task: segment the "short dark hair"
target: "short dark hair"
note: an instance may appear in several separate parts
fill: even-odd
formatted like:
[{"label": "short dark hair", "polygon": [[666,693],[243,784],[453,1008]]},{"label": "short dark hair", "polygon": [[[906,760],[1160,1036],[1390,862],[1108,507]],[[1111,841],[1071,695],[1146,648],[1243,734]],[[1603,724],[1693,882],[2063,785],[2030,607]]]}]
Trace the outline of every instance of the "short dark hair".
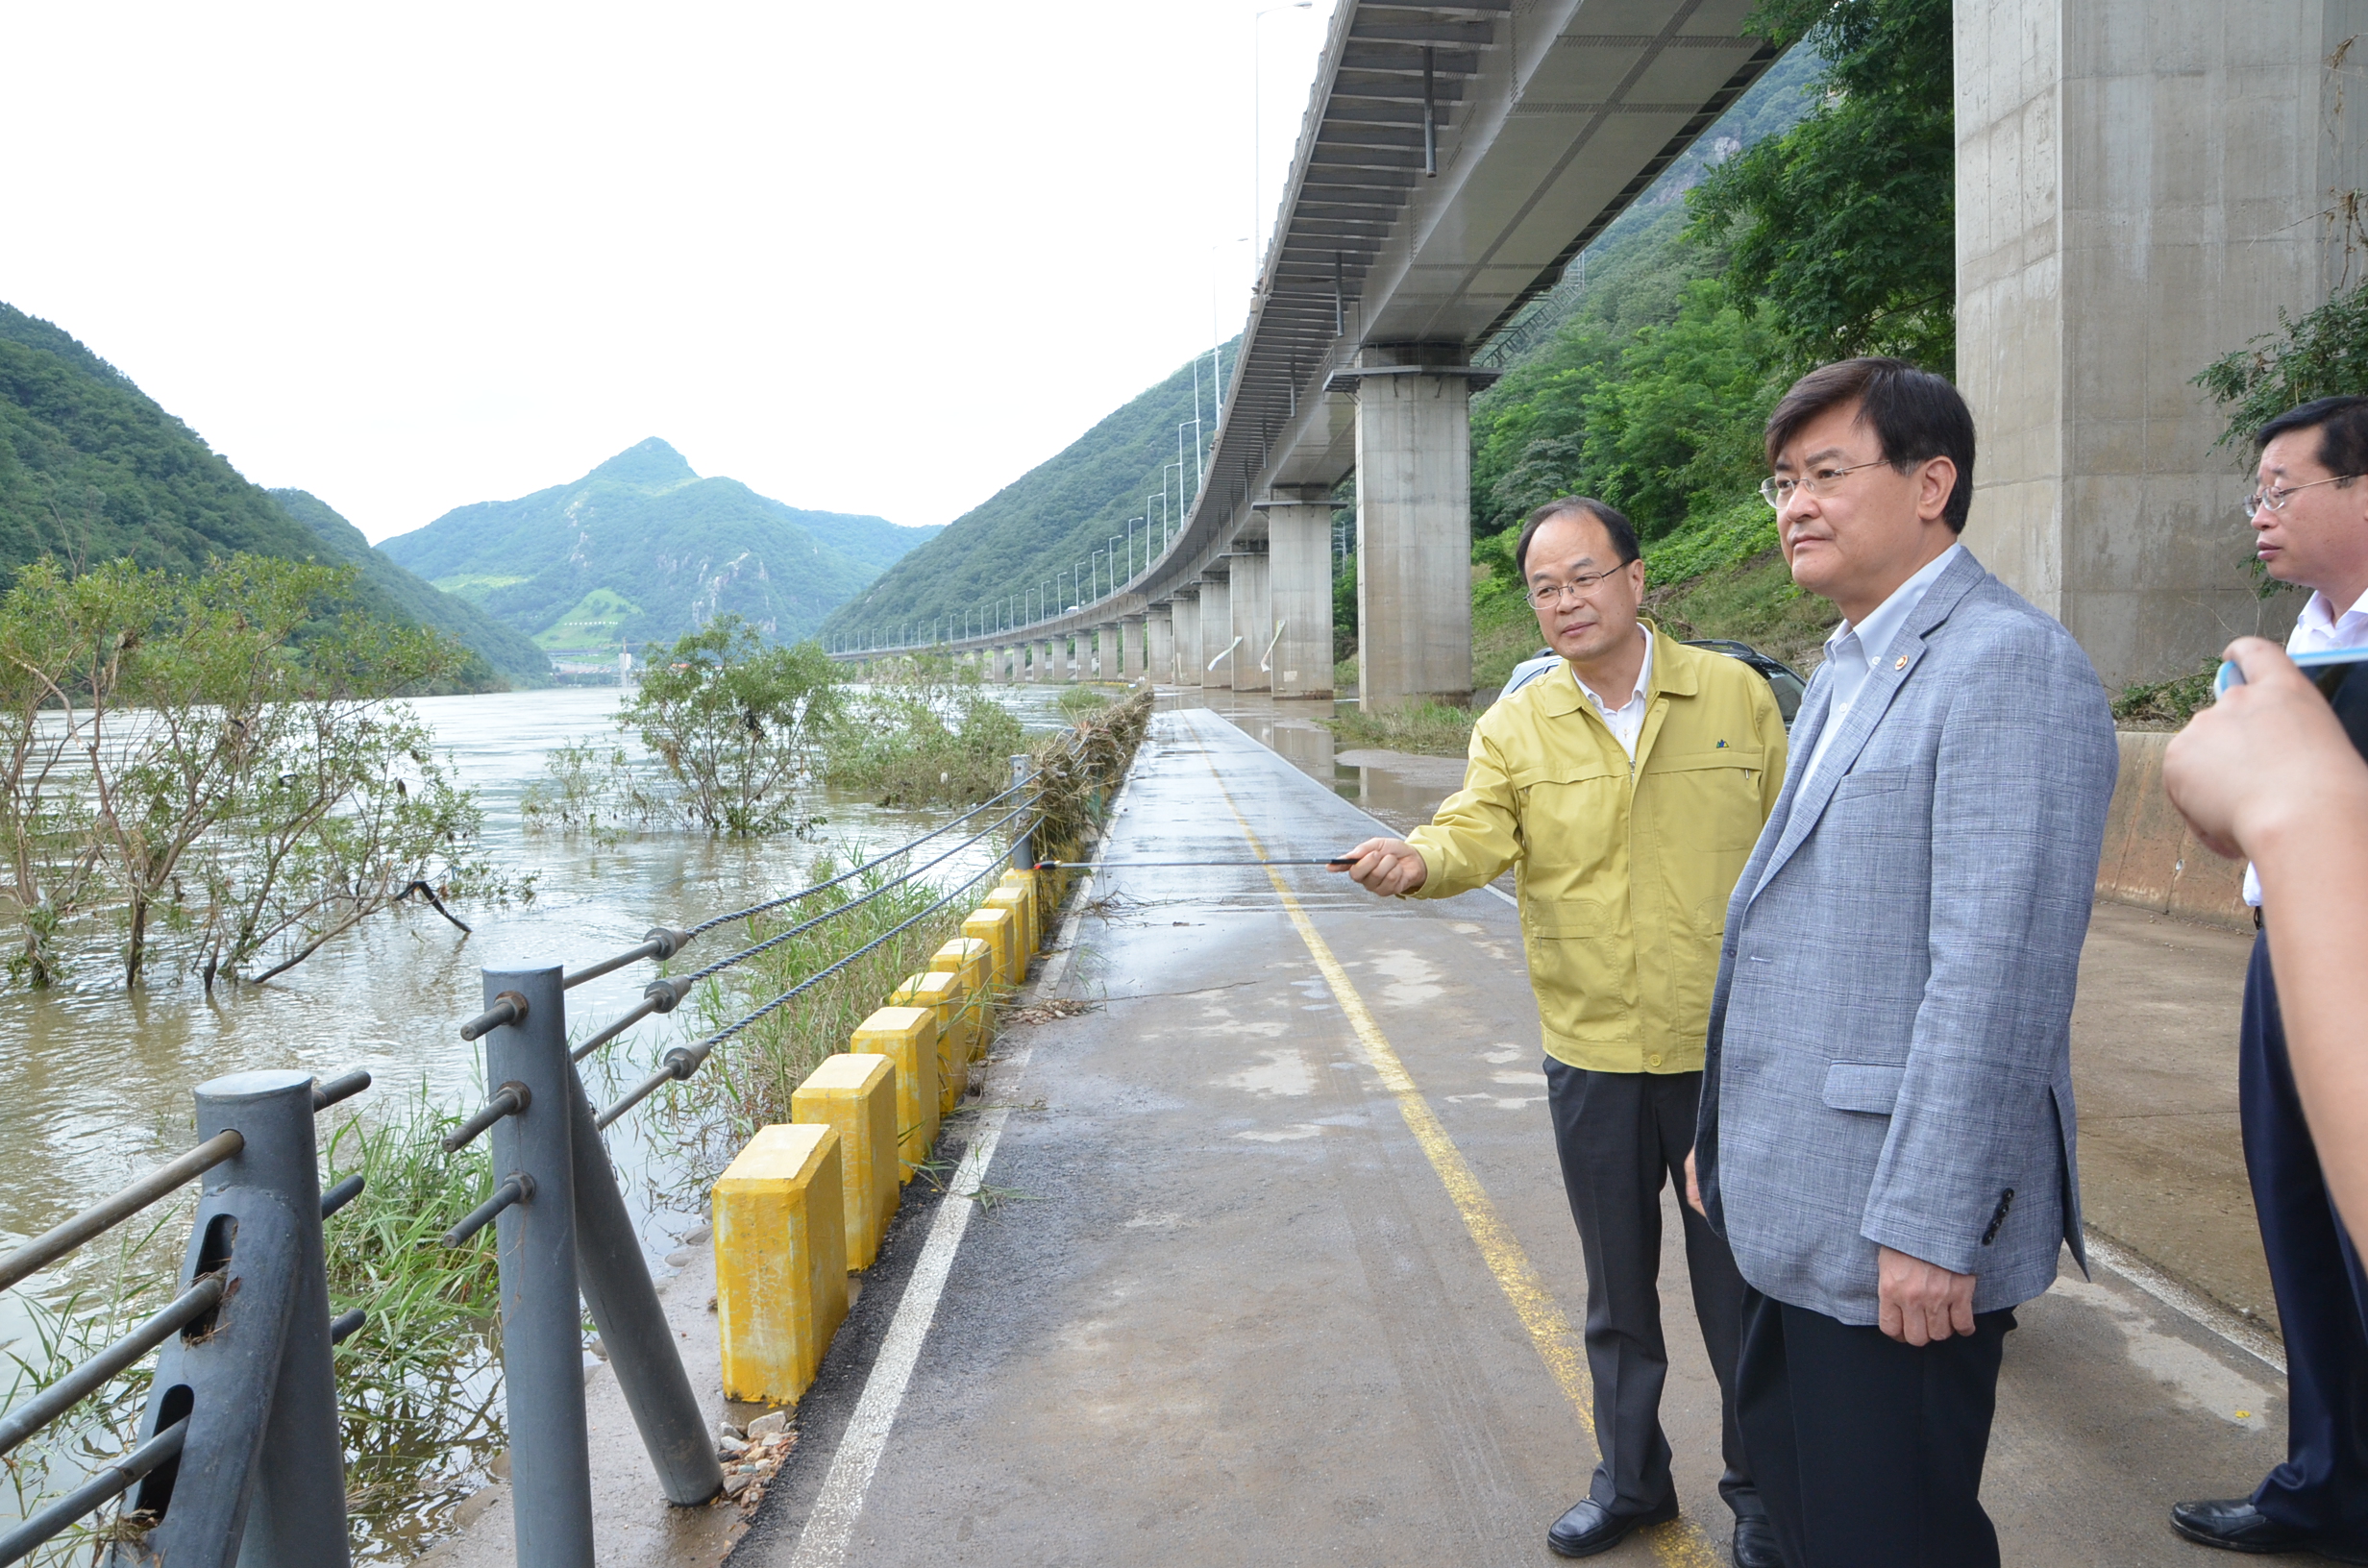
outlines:
[{"label": "short dark hair", "polygon": [[2317,429],[2321,434],[2316,457],[2332,475],[2350,477],[2368,474],[2368,396],[2331,396],[2303,404],[2269,421],[2255,435],[2257,452],[2283,433]]},{"label": "short dark hair", "polygon": [[1969,514],[1977,440],[1972,416],[1961,394],[1947,380],[1895,358],[1866,356],[1830,363],[1809,373],[1791,385],[1770,416],[1765,429],[1765,453],[1769,465],[1810,421],[1853,401],[1861,404],[1861,420],[1876,433],[1882,457],[1902,473],[1937,455],[1950,458],[1958,473],[1942,517],[1953,532],[1962,533]]},{"label": "short dark hair", "polygon": [[1620,567],[1640,558],[1640,548],[1633,526],[1620,511],[1591,498],[1570,495],[1553,499],[1532,512],[1525,521],[1513,553],[1517,578],[1526,579],[1526,557],[1535,533],[1546,523],[1562,517],[1575,515],[1591,517],[1605,528]]}]

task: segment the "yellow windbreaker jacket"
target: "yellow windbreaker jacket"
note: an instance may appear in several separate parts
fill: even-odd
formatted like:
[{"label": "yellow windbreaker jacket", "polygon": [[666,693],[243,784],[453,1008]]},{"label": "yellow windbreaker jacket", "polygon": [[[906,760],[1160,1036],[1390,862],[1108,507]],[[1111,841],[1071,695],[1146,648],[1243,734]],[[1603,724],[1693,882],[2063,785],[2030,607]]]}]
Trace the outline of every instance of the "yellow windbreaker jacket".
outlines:
[{"label": "yellow windbreaker jacket", "polygon": [[1444,800],[1432,822],[1408,836],[1426,863],[1426,881],[1411,897],[1445,897],[1478,888],[1515,865],[1528,966],[1549,1056],[1579,1068],[1604,1071],[1674,1073],[1700,1069],[1728,899],[1782,787],[1787,733],[1766,679],[1737,658],[1682,645],[1654,629],[1648,705],[1633,763],[1564,665],[1492,706],[1474,725],[1463,789]]}]

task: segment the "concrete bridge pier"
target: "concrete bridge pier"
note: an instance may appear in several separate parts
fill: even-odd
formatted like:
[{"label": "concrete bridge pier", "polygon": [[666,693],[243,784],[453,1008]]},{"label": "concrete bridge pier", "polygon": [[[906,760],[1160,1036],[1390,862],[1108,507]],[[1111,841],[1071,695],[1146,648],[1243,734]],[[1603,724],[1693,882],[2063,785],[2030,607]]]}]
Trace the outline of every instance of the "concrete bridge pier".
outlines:
[{"label": "concrete bridge pier", "polygon": [[1130,683],[1143,678],[1147,672],[1146,629],[1147,617],[1122,618],[1119,626],[1121,656],[1121,677]]},{"label": "concrete bridge pier", "polygon": [[1171,604],[1173,627],[1172,665],[1174,682],[1180,687],[1196,688],[1202,686],[1201,659],[1197,651],[1200,646],[1201,601],[1197,586],[1188,586],[1178,590]]},{"label": "concrete bridge pier", "polygon": [[1030,664],[1030,679],[1032,683],[1043,683],[1048,678],[1049,649],[1049,641],[1038,641],[1032,645],[1032,654]]},{"label": "concrete bridge pier", "polygon": [[2226,414],[2190,380],[2208,364],[2358,281],[2356,221],[2332,213],[2368,184],[2368,113],[2344,103],[2343,73],[2358,71],[2356,48],[2339,73],[2329,62],[2368,31],[2368,0],[2293,0],[2274,6],[2229,6],[2222,0],[2002,0],[1956,10],[1958,378],[1976,414],[1982,444],[1966,543],[2001,577],[2074,632],[2109,688],[2192,672],[2236,633],[2283,634],[2302,598],[2256,596],[2240,500],[2250,486],[2251,449],[2213,451]]},{"label": "concrete bridge pier", "polygon": [[1464,703],[1470,696],[1469,393],[1493,376],[1465,364],[1460,345],[1418,345],[1365,350],[1357,369],[1337,374],[1335,382],[1355,387],[1358,505],[1360,698],[1367,711],[1423,700]]},{"label": "concrete bridge pier", "polygon": [[1203,575],[1200,599],[1199,680],[1205,689],[1233,689],[1237,651],[1226,652],[1234,635],[1232,627],[1230,568],[1228,563],[1225,574],[1210,573]]},{"label": "concrete bridge pier", "polygon": [[1233,559],[1230,600],[1234,636],[1239,638],[1231,661],[1236,691],[1269,691],[1272,685],[1270,673],[1261,668],[1272,631],[1270,600],[1269,556],[1262,542],[1238,544]]},{"label": "concrete bridge pier", "polygon": [[1275,697],[1330,698],[1333,694],[1333,618],[1331,543],[1332,508],[1327,491],[1312,487],[1295,492],[1297,499],[1265,502],[1269,540],[1270,638],[1279,633],[1272,654],[1271,689]]},{"label": "concrete bridge pier", "polygon": [[1145,617],[1145,653],[1147,672],[1154,682],[1174,684],[1176,679],[1174,668],[1174,640],[1172,603],[1150,605]]}]

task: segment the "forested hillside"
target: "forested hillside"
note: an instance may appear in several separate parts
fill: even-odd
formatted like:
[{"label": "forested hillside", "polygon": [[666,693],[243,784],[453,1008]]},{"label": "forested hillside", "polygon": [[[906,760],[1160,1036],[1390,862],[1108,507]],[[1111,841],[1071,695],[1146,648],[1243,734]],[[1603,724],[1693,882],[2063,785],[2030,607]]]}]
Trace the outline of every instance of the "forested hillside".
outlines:
[{"label": "forested hillside", "polygon": [[[1170,521],[1178,522],[1191,493],[1192,432],[1187,429],[1179,453],[1178,427],[1192,421],[1196,398],[1204,411],[1212,408],[1210,357],[1204,355],[1104,418],[1066,449],[1024,474],[888,571],[826,623],[826,637],[895,636],[906,625],[970,617],[976,627],[1008,598],[1073,602],[1072,572],[1093,578],[1092,553],[1130,535],[1129,520],[1159,516],[1164,500]],[[1142,565],[1145,526],[1131,528],[1135,563]],[[1235,342],[1220,350],[1221,373],[1232,373]],[[1173,467],[1180,455],[1187,466],[1181,478]]]},{"label": "forested hillside", "polygon": [[673,447],[654,437],[608,459],[579,479],[515,500],[468,504],[378,547],[389,557],[447,592],[456,594],[562,660],[613,661],[620,639],[632,646],[679,637],[723,613],[736,613],[776,640],[793,642],[814,634],[827,615],[938,528],[900,527],[876,517],[800,510],[764,497],[729,478],[701,478]]},{"label": "forested hillside", "polygon": [[473,649],[513,686],[531,687],[550,684],[552,661],[530,638],[493,620],[462,598],[442,592],[370,547],[360,529],[308,491],[282,487],[269,492],[275,501],[327,547],[327,557],[359,566],[364,580],[374,584],[407,615]]},{"label": "forested hillside", "polygon": [[1474,557],[1499,569],[1479,593],[1475,684],[1492,685],[1537,635],[1510,577],[1510,535],[1527,510],[1557,493],[1596,495],[1629,513],[1644,542],[1658,615],[1682,635],[1742,637],[1797,663],[1811,663],[1835,613],[1823,601],[1799,596],[1775,550],[1774,514],[1755,493],[1764,470],[1759,432],[1783,387],[1814,363],[1858,353],[1894,354],[1947,375],[1954,352],[1952,36],[1948,0],[1763,0],[1757,23],[1781,41],[1801,41],[1705,139],[1701,172],[1677,168],[1587,253],[1580,277],[1557,291],[1560,327],[1541,334],[1473,408]]},{"label": "forested hillside", "polygon": [[299,490],[301,519],[284,501],[244,479],[232,465],[111,365],[58,327],[0,304],[0,582],[45,554],[75,571],[119,558],[184,576],[195,575],[208,560],[242,551],[270,557],[355,564],[363,568],[356,598],[364,609],[395,621],[431,625],[456,638],[476,655],[456,679],[460,690],[480,690],[547,679],[548,660],[370,551],[358,529]]},{"label": "forested hillside", "polygon": [[235,551],[302,559],[317,551],[315,536],[113,367],[54,325],[0,304],[0,573],[9,573],[45,552],[78,565],[127,556],[144,566],[192,574],[209,556]]}]

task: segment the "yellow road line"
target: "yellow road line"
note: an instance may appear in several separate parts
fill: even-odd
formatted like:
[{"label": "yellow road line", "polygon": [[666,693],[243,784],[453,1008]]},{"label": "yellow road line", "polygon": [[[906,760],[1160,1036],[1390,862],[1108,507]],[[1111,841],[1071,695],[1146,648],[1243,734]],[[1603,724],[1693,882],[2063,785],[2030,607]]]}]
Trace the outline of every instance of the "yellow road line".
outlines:
[{"label": "yellow road line", "polygon": [[[1394,1101],[1407,1127],[1440,1177],[1481,1255],[1572,1408],[1591,1442],[1595,1442],[1591,1384],[1580,1337],[1488,1196],[1478,1177],[1443,1127],[1321,935],[1275,870],[1267,872],[1294,925],[1354,1030],[1371,1066]],[[1644,1532],[1658,1559],[1676,1568],[1720,1568],[1726,1558],[1700,1526],[1682,1518]],[[1263,860],[1268,853],[1210,759],[1209,769],[1253,852]]]}]

